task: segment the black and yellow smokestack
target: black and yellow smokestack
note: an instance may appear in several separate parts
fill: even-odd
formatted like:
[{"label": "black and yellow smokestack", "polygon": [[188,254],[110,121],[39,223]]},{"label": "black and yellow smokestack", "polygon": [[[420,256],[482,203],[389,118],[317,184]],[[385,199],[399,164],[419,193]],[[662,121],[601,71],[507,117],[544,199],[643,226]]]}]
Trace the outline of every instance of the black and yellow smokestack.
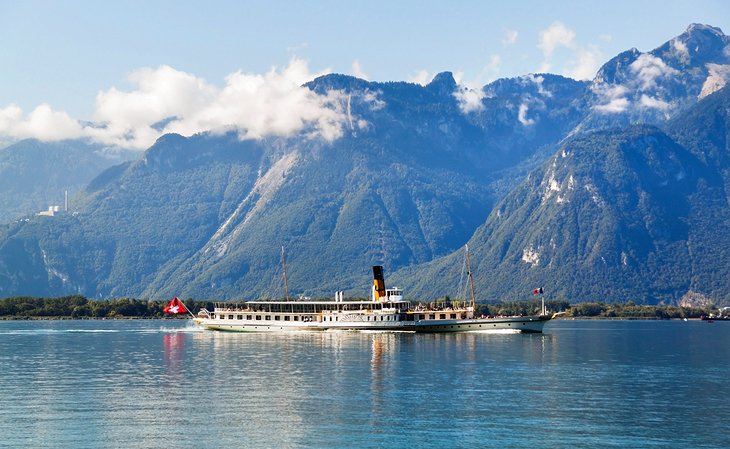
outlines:
[{"label": "black and yellow smokestack", "polygon": [[375,299],[380,300],[385,297],[386,293],[385,289],[385,285],[383,271],[383,266],[373,266],[373,272],[375,295]]}]

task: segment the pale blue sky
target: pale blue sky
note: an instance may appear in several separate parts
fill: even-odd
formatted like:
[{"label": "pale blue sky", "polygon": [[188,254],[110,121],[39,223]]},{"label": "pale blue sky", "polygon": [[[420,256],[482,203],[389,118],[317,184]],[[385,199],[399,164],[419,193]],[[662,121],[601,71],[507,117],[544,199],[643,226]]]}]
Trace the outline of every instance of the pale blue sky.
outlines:
[{"label": "pale blue sky", "polygon": [[495,79],[543,71],[589,78],[601,64],[623,50],[634,47],[647,52],[682,32],[694,21],[719,27],[730,34],[730,2],[721,0],[665,1],[618,0],[601,2],[575,1],[399,1],[393,0],[345,1],[170,1],[0,0],[0,110],[13,103],[26,115],[43,102],[55,111],[63,111],[76,120],[99,119],[95,98],[98,92],[135,90],[135,85],[126,78],[136,70],[166,65],[204,80],[212,86],[224,87],[226,75],[239,71],[248,74],[264,74],[273,67],[286,67],[294,57],[305,62],[312,75],[326,70],[363,76],[372,81],[425,80],[442,70],[454,71],[464,84],[482,85]]}]

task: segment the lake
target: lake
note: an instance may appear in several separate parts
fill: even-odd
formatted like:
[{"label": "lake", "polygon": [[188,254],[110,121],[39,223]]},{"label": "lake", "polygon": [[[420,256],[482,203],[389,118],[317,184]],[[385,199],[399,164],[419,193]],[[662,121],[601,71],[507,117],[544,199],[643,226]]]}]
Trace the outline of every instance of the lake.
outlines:
[{"label": "lake", "polygon": [[270,334],[243,334],[202,331],[183,320],[86,321],[0,321],[0,447],[41,448],[492,448],[518,447],[541,448],[728,448],[730,439],[730,322],[668,321],[551,321],[543,334],[476,333],[432,334],[345,332]]}]

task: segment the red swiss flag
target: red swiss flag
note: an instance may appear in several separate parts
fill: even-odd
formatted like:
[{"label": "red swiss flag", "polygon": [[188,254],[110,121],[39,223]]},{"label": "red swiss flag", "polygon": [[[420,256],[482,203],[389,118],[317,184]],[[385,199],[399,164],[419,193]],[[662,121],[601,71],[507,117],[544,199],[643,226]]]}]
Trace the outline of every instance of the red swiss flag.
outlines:
[{"label": "red swiss flag", "polygon": [[175,314],[187,313],[187,310],[180,300],[175,296],[170,302],[163,310],[165,313],[177,315]]}]

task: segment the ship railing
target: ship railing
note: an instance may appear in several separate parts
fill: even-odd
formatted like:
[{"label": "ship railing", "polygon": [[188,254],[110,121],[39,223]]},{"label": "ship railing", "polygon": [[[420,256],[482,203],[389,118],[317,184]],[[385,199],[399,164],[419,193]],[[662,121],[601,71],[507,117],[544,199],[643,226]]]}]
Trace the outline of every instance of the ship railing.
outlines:
[{"label": "ship railing", "polygon": [[246,304],[242,305],[237,303],[215,303],[215,307],[214,310],[218,312],[235,312],[248,311],[252,309]]}]

